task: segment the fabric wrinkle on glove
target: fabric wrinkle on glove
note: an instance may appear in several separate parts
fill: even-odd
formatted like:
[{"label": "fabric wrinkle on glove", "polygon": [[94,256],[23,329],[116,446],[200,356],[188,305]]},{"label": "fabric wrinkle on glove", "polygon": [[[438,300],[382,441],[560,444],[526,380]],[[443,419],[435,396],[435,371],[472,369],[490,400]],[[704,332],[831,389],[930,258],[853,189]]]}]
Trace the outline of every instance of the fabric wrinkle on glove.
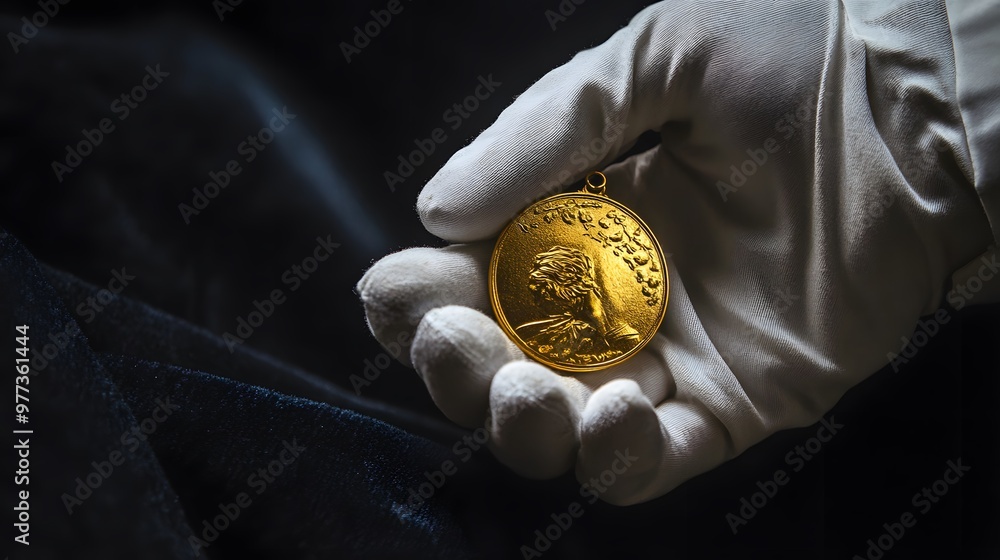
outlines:
[{"label": "fabric wrinkle on glove", "polygon": [[[934,313],[943,303],[951,273],[984,252],[996,236],[986,215],[996,216],[994,186],[977,183],[983,149],[970,149],[970,135],[959,104],[952,33],[944,2],[899,2],[886,6],[853,3],[662,2],[646,9],[602,45],[581,53],[531,86],[472,143],[458,151],[418,195],[417,210],[428,231],[456,245],[403,250],[378,261],[357,284],[372,332],[384,344],[415,328],[409,359],[443,414],[463,427],[490,427],[490,447],[499,460],[526,477],[551,478],[574,468],[580,482],[591,480],[625,455],[629,465],[599,497],[620,506],[650,500],[733,457],[774,432],[815,422],[850,388],[885,365],[922,316]],[[526,359],[493,321],[485,280],[493,241],[503,227],[529,203],[577,181],[594,168],[608,176],[608,195],[636,210],[657,235],[668,258],[671,291],[664,323],[650,344],[629,361],[598,372],[563,376]],[[658,146],[611,165],[648,129],[660,132]],[[606,146],[598,159],[580,166],[581,146]]]}]

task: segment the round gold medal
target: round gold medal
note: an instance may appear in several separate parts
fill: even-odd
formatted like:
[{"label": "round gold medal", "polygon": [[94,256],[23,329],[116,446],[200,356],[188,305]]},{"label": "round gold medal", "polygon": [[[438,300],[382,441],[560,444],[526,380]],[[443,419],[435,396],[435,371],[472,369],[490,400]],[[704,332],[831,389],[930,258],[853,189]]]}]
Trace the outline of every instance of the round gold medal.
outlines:
[{"label": "round gold medal", "polygon": [[489,270],[489,289],[493,310],[502,329],[529,357],[552,368],[570,372],[594,371],[625,361],[644,347],[655,334],[665,314],[669,291],[666,263],[659,245],[651,231],[633,211],[605,195],[606,179],[602,173],[593,171],[580,191],[555,195],[530,205],[503,230],[494,248]]}]

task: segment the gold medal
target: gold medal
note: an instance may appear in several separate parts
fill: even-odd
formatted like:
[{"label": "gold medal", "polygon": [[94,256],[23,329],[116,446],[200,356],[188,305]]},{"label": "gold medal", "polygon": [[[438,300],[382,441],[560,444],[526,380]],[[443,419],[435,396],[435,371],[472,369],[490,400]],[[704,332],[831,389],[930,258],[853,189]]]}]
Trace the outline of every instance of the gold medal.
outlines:
[{"label": "gold medal", "polygon": [[669,291],[666,263],[656,238],[640,218],[630,209],[606,196],[606,176],[593,171],[580,191],[551,196],[529,206],[506,227],[496,242],[489,269],[489,289],[493,310],[502,329],[531,358],[550,367],[569,372],[595,371],[627,360],[644,347],[655,334],[665,314]]}]

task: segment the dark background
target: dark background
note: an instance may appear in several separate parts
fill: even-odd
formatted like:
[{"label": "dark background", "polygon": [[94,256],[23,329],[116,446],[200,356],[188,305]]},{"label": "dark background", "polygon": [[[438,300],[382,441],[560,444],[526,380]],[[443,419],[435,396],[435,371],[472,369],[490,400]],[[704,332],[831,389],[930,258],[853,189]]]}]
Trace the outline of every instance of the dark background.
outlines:
[{"label": "dark background", "polygon": [[[580,50],[601,43],[647,3],[582,3],[553,30],[544,12],[559,9],[559,2],[487,4],[402,2],[403,10],[347,63],[341,49],[386,3],[242,2],[219,19],[212,2],[85,3],[73,0],[15,55],[4,40],[0,95],[0,222],[40,263],[100,288],[124,265],[136,278],[121,294],[221,337],[281,282],[281,273],[310,254],[317,236],[329,236],[341,246],[244,344],[344,391],[312,392],[308,384],[200,365],[202,371],[360,410],[438,443],[442,458],[462,434],[439,415],[414,372],[394,363],[355,400],[350,379],[383,351],[368,332],[353,286],[373,260],[406,246],[443,244],[422,229],[413,208],[418,191],[451,154],[476,136],[527,86]],[[831,414],[846,427],[734,536],[726,520],[777,468],[789,469],[783,456],[816,432],[816,426],[781,433],[657,501],[630,508],[593,504],[544,557],[851,558],[912,507],[910,497],[942,476],[947,461],[960,459],[973,470],[892,548],[885,558],[996,558],[999,515],[997,381],[998,306],[963,309],[898,373],[886,368],[849,393]],[[513,557],[580,494],[571,475],[552,482],[524,482],[481,452],[440,497],[473,547],[486,557]],[[176,208],[237,155],[237,145],[263,125],[272,106],[297,114],[295,120],[187,226]],[[60,183],[50,165],[104,117],[112,117],[117,128]],[[436,128],[444,128],[448,138],[393,192],[382,176]],[[172,74],[122,122],[108,108],[114,98],[139,84],[148,64]],[[442,113],[474,92],[482,75],[502,84],[455,130]],[[19,18],[39,11],[34,2],[4,4],[3,33],[20,28]],[[252,557],[262,554],[231,540],[212,549],[213,557]],[[128,344],[129,331],[88,333],[94,344]],[[178,489],[184,510],[196,525],[199,494]],[[170,483],[180,488],[189,482],[164,463]]]}]

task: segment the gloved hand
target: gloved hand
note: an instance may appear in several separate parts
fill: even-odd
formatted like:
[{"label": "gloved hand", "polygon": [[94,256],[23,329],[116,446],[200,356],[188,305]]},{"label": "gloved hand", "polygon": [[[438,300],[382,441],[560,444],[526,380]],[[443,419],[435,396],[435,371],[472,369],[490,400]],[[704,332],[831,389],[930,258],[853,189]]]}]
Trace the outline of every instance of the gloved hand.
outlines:
[{"label": "gloved hand", "polygon": [[[581,53],[522,93],[474,142],[457,152],[420,193],[416,206],[425,228],[456,246],[404,250],[378,261],[357,284],[373,334],[388,347],[416,328],[408,357],[444,415],[464,427],[488,426],[491,449],[500,460],[528,478],[554,477],[573,467],[582,483],[614,467],[616,482],[597,491],[610,504],[633,504],[661,496],[687,479],[721,464],[777,430],[814,423],[852,386],[887,363],[920,318],[940,308],[951,272],[985,250],[993,235],[973,185],[973,167],[956,98],[951,36],[943,3],[780,2],[688,2],[672,0],[651,6],[599,47]],[[528,204],[610,164],[646,130],[659,131],[660,145],[606,168],[608,195],[630,206],[651,226],[668,256],[671,291],[665,321],[652,342],[631,360],[599,372],[563,376],[525,358],[493,321],[487,290],[488,259],[497,233]]]}]

